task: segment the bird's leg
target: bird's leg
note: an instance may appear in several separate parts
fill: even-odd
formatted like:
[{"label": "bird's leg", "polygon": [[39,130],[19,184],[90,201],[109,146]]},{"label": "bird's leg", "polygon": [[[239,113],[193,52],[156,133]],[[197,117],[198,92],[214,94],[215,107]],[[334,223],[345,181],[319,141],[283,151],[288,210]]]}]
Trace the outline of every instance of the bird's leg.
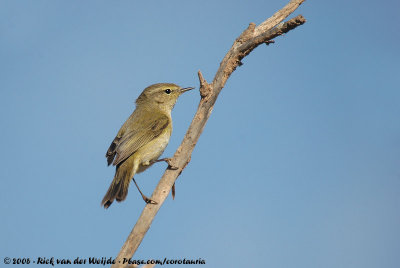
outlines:
[{"label": "bird's leg", "polygon": [[157,202],[153,201],[155,200],[150,199],[142,193],[142,192],[139,187],[134,178],[132,178],[136,186],[144,201],[148,204],[157,204]]},{"label": "bird's leg", "polygon": [[171,162],[172,158],[163,158],[156,160],[152,160],[151,162],[152,164],[158,162],[166,162],[168,164],[168,168],[172,170],[176,170],[179,169],[179,168],[172,165]]}]

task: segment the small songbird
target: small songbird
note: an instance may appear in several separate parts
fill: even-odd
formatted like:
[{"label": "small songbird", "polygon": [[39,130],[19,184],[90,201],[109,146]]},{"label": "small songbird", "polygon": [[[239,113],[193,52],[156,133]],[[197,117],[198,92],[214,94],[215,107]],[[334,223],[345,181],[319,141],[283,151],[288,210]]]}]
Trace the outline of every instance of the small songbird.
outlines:
[{"label": "small songbird", "polygon": [[134,178],[135,174],[139,173],[145,170],[158,160],[168,144],[172,130],[172,123],[171,112],[179,96],[183,93],[194,88],[192,87],[182,88],[176,84],[170,83],[158,83],[145,88],[136,101],[136,108],[120,129],[115,138],[112,142],[106,154],[108,165],[113,164],[116,168],[115,176],[110,186],[101,203],[104,208],[108,208],[114,200],[121,202],[126,198],[130,181],[132,178],[143,199],[147,203],[157,203],[143,195]]}]

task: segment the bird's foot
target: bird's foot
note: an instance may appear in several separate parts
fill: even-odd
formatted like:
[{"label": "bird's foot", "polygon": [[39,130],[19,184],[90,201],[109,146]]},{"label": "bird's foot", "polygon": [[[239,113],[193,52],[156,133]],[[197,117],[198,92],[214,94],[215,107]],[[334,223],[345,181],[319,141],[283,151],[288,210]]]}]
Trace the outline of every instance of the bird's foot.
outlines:
[{"label": "bird's foot", "polygon": [[148,204],[159,204],[157,202],[151,199],[144,195],[142,195],[143,200]]},{"label": "bird's foot", "polygon": [[172,158],[160,158],[162,159],[154,160],[153,163],[158,162],[166,162],[168,165],[168,169],[175,170],[179,169],[179,168],[175,166],[170,162],[172,162]]}]

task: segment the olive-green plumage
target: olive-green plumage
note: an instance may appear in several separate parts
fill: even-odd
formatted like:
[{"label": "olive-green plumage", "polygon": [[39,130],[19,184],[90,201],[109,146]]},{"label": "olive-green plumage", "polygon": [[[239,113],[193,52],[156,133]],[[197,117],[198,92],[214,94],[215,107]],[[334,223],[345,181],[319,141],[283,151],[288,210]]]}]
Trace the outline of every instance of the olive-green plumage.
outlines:
[{"label": "olive-green plumage", "polygon": [[169,141],[172,130],[172,125],[171,112],[179,96],[192,88],[182,88],[175,84],[169,83],[159,83],[147,87],[140,95],[136,101],[136,108],[134,111],[122,126],[109,148],[106,154],[108,165],[112,164],[116,166],[116,172],[113,180],[101,203],[106,209],[110,206],[114,200],[122,201],[126,198],[130,181],[136,173],[142,172],[150,166],[158,159],[165,149]]}]

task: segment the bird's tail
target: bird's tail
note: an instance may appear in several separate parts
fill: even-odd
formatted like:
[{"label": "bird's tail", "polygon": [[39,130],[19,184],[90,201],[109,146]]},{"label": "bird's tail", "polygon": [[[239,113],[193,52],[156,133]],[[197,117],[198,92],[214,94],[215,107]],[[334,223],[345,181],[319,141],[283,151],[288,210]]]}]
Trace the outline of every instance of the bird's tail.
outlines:
[{"label": "bird's tail", "polygon": [[133,157],[130,157],[123,162],[117,165],[116,172],[113,180],[110,186],[101,203],[102,206],[107,209],[113,202],[115,199],[119,202],[125,200],[128,193],[129,183],[133,176]]}]

